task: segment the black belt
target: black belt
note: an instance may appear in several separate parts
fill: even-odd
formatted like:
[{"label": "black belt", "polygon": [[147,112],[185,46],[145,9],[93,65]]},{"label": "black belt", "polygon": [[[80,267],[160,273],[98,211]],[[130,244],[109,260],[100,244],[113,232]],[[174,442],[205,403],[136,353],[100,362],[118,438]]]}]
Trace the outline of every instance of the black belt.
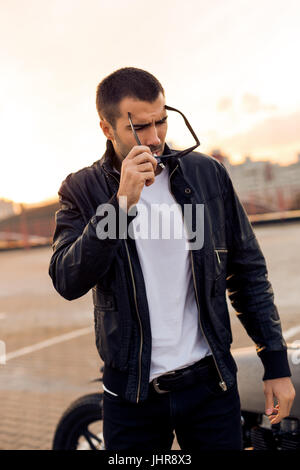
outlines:
[{"label": "black belt", "polygon": [[150,390],[153,390],[158,393],[165,393],[173,391],[182,389],[189,386],[193,385],[210,376],[214,373],[216,373],[216,369],[212,355],[210,355],[205,357],[199,361],[187,367],[173,371],[167,373],[153,379],[150,383]]}]

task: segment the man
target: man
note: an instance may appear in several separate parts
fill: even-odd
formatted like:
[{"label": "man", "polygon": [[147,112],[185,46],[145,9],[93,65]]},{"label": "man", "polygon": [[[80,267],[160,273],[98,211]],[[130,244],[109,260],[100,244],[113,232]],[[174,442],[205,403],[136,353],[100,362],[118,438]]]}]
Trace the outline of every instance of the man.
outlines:
[{"label": "man", "polygon": [[[167,132],[167,110],[164,89],[154,76],[140,69],[124,68],[109,75],[98,85],[96,102],[102,130],[107,139],[107,149],[101,160],[67,177],[60,188],[60,209],[57,213],[52,256],[49,272],[57,291],[68,300],[80,297],[92,288],[94,305],[96,342],[99,353],[104,362],[104,441],[107,450],[167,450],[171,448],[174,429],[181,449],[242,449],[240,404],[236,381],[236,365],[230,353],[231,333],[225,294],[227,287],[230,299],[250,337],[254,340],[265,371],[263,378],[267,412],[272,423],[277,423],[289,413],[295,394],[291,380],[285,344],[271,286],[267,278],[266,264],[248,219],[236,195],[224,166],[209,156],[194,152],[178,158],[165,143]],[[140,236],[146,219],[141,218],[144,208],[166,218],[165,208],[173,205],[173,226],[182,228],[182,238],[170,234],[169,239]],[[204,239],[201,246],[193,245],[187,227],[191,221],[191,229],[200,224],[204,231]],[[195,216],[185,216],[185,207],[204,207],[203,218]],[[165,165],[157,165],[160,157]],[[107,212],[115,216],[107,219]],[[279,404],[274,406],[275,397]]]}]

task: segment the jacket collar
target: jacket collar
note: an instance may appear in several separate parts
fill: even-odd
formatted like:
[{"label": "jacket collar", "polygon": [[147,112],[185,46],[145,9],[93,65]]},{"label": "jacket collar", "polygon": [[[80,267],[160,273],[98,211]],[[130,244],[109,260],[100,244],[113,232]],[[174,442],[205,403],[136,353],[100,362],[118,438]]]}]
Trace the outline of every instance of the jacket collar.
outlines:
[{"label": "jacket collar", "polygon": [[115,175],[119,178],[119,174],[114,167],[113,162],[115,155],[114,149],[112,144],[110,140],[107,140],[106,145],[106,149],[102,157],[99,162],[101,167],[102,167],[108,172]]}]

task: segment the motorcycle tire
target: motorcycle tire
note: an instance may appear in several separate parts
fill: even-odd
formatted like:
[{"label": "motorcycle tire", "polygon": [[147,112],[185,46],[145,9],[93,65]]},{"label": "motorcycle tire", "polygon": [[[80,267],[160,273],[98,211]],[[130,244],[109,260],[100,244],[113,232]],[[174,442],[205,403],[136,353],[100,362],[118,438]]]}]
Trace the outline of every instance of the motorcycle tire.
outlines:
[{"label": "motorcycle tire", "polygon": [[[89,429],[92,424],[102,420],[102,393],[93,393],[79,398],[72,403],[65,411],[57,424],[53,440],[52,450],[78,450],[82,449],[87,450],[104,450],[104,446],[102,433],[96,434]],[[98,423],[100,429],[101,423]]]}]

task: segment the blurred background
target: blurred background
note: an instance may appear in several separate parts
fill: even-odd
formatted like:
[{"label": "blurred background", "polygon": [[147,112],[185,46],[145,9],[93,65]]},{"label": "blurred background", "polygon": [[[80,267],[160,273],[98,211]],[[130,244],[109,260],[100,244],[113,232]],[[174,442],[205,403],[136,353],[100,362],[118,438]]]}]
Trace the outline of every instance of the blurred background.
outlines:
[{"label": "blurred background", "polygon": [[[201,143],[199,151],[213,156],[225,164],[251,221],[266,257],[286,340],[293,341],[300,337],[299,266],[300,232],[300,108],[299,22],[300,5],[298,0],[186,0],[143,1],[99,0],[0,0],[0,41],[1,47],[0,105],[0,333],[0,449],[50,449],[55,425],[64,408],[76,397],[99,389],[99,384],[89,382],[98,376],[100,363],[95,347],[91,293],[72,302],[66,301],[55,292],[48,274],[55,212],[58,208],[57,192],[63,179],[69,174],[91,164],[102,156],[105,146],[95,105],[96,88],[101,79],[120,67],[133,66],[148,70],[160,80],[166,92],[167,103],[185,112]],[[183,126],[175,120],[169,129],[169,140],[174,148],[189,145]],[[230,306],[234,341],[233,348],[252,345]]]}]

